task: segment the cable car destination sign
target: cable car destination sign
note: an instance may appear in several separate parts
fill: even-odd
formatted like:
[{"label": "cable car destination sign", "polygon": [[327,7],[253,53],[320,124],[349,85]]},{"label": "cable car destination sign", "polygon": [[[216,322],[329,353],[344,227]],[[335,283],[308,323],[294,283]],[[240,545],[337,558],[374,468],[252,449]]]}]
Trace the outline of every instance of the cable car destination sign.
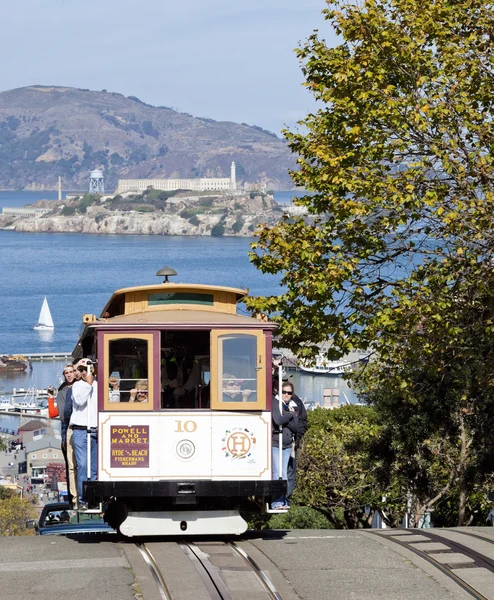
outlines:
[{"label": "cable car destination sign", "polygon": [[112,425],[110,433],[111,437],[111,468],[144,468],[149,467],[149,425],[130,426],[116,425]]}]

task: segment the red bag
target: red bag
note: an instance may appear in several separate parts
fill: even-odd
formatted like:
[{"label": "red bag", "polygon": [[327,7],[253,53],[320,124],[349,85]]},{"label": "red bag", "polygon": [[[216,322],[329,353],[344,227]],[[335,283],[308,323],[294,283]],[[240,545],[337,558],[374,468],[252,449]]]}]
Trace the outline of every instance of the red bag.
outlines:
[{"label": "red bag", "polygon": [[55,400],[53,396],[49,396],[48,399],[48,414],[49,418],[54,418],[58,416],[59,416],[58,408],[55,402]]}]

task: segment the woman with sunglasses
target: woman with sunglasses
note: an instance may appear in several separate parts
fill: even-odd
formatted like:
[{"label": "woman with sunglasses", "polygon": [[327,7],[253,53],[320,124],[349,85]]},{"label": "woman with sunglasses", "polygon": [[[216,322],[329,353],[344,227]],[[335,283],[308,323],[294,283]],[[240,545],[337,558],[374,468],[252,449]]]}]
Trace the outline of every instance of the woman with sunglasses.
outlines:
[{"label": "woman with sunglasses", "polygon": [[[283,382],[282,389],[282,393],[281,412],[279,399],[277,395],[273,397],[272,410],[272,417],[274,425],[272,429],[272,473],[273,479],[278,479],[280,475],[279,448],[280,436],[280,428],[281,430],[282,455],[281,472],[281,476],[283,480],[287,481],[287,472],[288,464],[292,449],[292,443],[298,430],[298,418],[295,412],[291,411],[289,405],[293,391],[293,385],[288,382]],[[289,506],[287,501],[286,494],[272,501],[271,506],[272,510],[288,510]]]},{"label": "woman with sunglasses", "polygon": [[143,379],[136,382],[135,388],[130,390],[130,402],[147,402],[148,398],[148,383],[147,379]]}]

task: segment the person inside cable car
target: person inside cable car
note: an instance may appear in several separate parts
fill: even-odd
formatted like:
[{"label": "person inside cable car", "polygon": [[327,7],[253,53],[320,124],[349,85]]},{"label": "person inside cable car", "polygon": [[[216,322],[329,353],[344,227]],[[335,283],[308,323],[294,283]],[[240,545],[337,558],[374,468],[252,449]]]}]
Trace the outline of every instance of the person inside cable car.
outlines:
[{"label": "person inside cable car", "polygon": [[147,402],[148,398],[148,379],[143,379],[138,381],[137,380],[135,387],[130,390],[130,397],[129,402]]},{"label": "person inside cable car", "polygon": [[223,378],[223,402],[247,402],[252,393],[252,389],[242,389],[241,386],[242,380],[229,373],[224,373]]},{"label": "person inside cable car", "polygon": [[[127,392],[129,402],[148,402],[148,379],[141,379],[136,382],[134,387]],[[118,402],[122,401],[119,387],[120,381],[117,376],[110,376],[109,380],[110,388],[110,402]],[[123,401],[127,401],[124,397]]]},{"label": "person inside cable car", "polygon": [[185,345],[179,345],[167,354],[162,361],[162,373],[163,403],[165,408],[190,407],[195,407],[196,394],[201,378],[200,368],[198,360],[191,354]]}]

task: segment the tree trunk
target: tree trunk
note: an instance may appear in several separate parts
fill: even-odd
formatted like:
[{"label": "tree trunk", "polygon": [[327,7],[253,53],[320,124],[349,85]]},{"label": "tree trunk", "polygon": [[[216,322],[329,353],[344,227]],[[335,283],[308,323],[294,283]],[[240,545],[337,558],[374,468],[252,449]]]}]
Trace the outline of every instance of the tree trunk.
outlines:
[{"label": "tree trunk", "polygon": [[459,490],[458,519],[457,526],[463,526],[465,521],[466,506],[467,500],[466,479],[465,475],[468,458],[468,449],[467,438],[463,416],[464,415],[460,415],[460,452],[458,474]]}]

